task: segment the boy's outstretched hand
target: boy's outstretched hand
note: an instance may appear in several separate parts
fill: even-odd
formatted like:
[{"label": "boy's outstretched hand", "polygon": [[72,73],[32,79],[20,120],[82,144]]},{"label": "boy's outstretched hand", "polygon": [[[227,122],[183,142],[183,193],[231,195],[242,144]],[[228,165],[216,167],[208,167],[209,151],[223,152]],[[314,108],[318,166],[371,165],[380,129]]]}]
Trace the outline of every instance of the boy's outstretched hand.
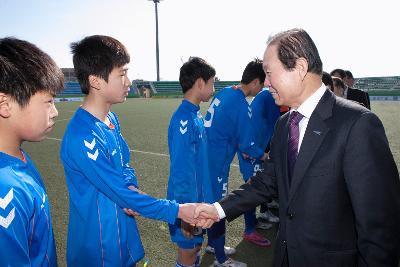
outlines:
[{"label": "boy's outstretched hand", "polygon": [[214,205],[203,203],[197,206],[195,211],[194,218],[198,220],[197,221],[196,225],[202,227],[203,229],[208,228],[210,228],[213,224],[214,223],[219,221],[220,219],[217,210]]},{"label": "boy's outstretched hand", "polygon": [[208,213],[204,212],[204,213],[199,212],[195,217],[195,212],[196,208],[206,204],[192,203],[187,203],[185,204],[179,204],[179,208],[178,217],[179,218],[193,226],[197,225],[203,228],[207,228],[208,227],[203,227],[203,225],[207,226],[210,225],[208,228],[216,221],[219,221],[219,218],[218,213],[212,214],[213,213]]}]

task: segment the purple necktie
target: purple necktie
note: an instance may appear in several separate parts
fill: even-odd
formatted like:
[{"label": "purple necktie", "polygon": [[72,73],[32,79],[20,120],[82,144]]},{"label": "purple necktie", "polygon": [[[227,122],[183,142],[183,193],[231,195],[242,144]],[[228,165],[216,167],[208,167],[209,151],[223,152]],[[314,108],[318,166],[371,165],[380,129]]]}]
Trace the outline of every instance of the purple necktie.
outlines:
[{"label": "purple necktie", "polygon": [[293,111],[290,115],[289,120],[289,129],[288,150],[288,161],[289,181],[289,185],[290,185],[293,172],[297,157],[298,153],[299,139],[299,123],[303,117],[303,115],[297,111]]}]

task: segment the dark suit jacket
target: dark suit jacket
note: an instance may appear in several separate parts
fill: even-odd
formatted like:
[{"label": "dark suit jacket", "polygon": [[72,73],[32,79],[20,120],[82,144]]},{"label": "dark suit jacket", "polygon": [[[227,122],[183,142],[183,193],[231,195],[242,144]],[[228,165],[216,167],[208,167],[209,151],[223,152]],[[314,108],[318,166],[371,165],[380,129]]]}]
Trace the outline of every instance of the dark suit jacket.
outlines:
[{"label": "dark suit jacket", "polygon": [[347,98],[348,100],[352,100],[362,104],[367,108],[370,110],[371,109],[370,106],[369,95],[365,92],[361,90],[352,88],[349,87],[347,93]]},{"label": "dark suit jacket", "polygon": [[275,251],[274,266],[281,266],[287,250],[289,265],[297,267],[344,266],[398,266],[400,250],[400,187],[399,174],[387,141],[383,126],[378,117],[363,107],[350,101],[335,96],[330,91],[326,91],[311,116],[301,146],[295,167],[290,188],[288,183],[287,160],[288,114],[283,115],[277,123],[271,145],[270,158],[264,165],[264,170],[253,177],[249,181],[220,201],[222,207],[229,221],[273,196],[279,195],[279,211],[280,223]]}]

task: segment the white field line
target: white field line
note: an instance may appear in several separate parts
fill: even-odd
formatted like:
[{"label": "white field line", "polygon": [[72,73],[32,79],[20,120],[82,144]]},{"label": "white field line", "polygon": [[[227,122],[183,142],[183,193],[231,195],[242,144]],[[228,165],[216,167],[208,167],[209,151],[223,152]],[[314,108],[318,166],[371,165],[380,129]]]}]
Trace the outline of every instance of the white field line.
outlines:
[{"label": "white field line", "polygon": [[[153,152],[145,151],[130,149],[131,152],[145,154],[164,157],[169,157],[169,155],[167,154]],[[52,137],[47,137],[46,139],[50,140],[61,141],[61,139]],[[231,166],[235,167],[239,167],[239,165],[237,164],[233,164],[232,162]]]}]

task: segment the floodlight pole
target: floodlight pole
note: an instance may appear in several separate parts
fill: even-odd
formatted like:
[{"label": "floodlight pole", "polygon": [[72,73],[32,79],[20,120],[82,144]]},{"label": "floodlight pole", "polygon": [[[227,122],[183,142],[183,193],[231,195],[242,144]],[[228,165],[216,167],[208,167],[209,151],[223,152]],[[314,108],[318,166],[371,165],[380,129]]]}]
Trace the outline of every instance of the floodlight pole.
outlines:
[{"label": "floodlight pole", "polygon": [[159,42],[158,25],[158,5],[157,5],[161,0],[147,0],[154,2],[155,6],[155,10],[156,24],[156,59],[157,77],[157,81],[160,81],[159,61]]}]

